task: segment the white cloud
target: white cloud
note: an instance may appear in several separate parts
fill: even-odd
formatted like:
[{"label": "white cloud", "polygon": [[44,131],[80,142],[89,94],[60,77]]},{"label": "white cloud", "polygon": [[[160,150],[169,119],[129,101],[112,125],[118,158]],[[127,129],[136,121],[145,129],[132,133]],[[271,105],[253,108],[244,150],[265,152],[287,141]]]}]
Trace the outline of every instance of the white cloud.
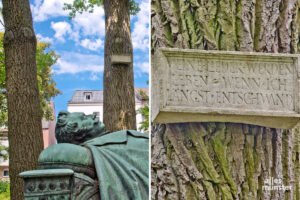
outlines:
[{"label": "white cloud", "polygon": [[136,68],[140,69],[138,70],[144,73],[149,73],[149,63],[147,62],[141,62],[134,64]]},{"label": "white cloud", "polygon": [[[105,34],[105,24],[104,11],[103,7],[95,7],[93,13],[85,12],[81,14],[77,13],[74,19],[72,19],[69,23],[65,21],[51,22],[51,28],[55,30],[55,34],[54,37],[60,41],[64,42],[66,38],[74,40],[75,42],[83,47],[94,51],[102,47],[103,47],[103,41]],[[87,39],[88,36],[96,36],[96,40]],[[99,38],[103,38],[102,40]]]},{"label": "white cloud", "polygon": [[56,22],[51,22],[51,26],[56,32],[56,37],[62,41],[64,41],[61,36],[69,35],[69,38],[74,40],[77,44],[81,43],[82,46],[89,49],[94,50],[98,49],[102,45],[102,41],[100,39],[95,42],[89,41],[87,39],[80,42],[79,41],[80,38],[84,38],[88,36],[95,36],[99,38],[103,38],[105,35],[105,26],[104,9],[101,7],[95,7],[93,13],[85,12],[81,14],[76,14],[75,18],[70,21],[70,24],[64,21]]},{"label": "white cloud", "polygon": [[78,63],[74,62],[68,62],[61,59],[60,59],[57,61],[58,69],[54,69],[54,73],[58,74],[62,74],[66,73],[75,74],[81,72],[88,72],[86,71],[93,72],[102,72],[104,68],[103,65],[91,65],[87,64],[83,65],[79,65]]},{"label": "white cloud", "polygon": [[132,36],[133,48],[136,49],[147,50],[149,47],[149,11],[150,13],[149,6],[149,2],[147,1],[145,2],[141,2],[140,5],[139,4],[141,10],[139,12],[134,18],[138,21],[134,22]]},{"label": "white cloud", "polygon": [[40,34],[38,34],[36,35],[39,41],[49,43],[53,43],[53,39],[49,37],[44,37]]},{"label": "white cloud", "polygon": [[85,39],[83,40],[82,40],[80,44],[81,46],[90,50],[96,51],[97,50],[101,47],[102,49],[103,45],[103,41],[100,39],[95,40],[95,41],[89,39]]},{"label": "white cloud", "polygon": [[53,66],[53,72],[57,74],[62,74],[66,73],[75,74],[81,72],[91,72],[96,73],[103,72],[104,68],[103,63],[103,57],[97,55],[89,54],[83,54],[72,52],[64,52],[60,54],[61,58],[58,59],[57,64]]},{"label": "white cloud", "polygon": [[51,28],[55,30],[55,34],[54,37],[60,41],[63,42],[65,41],[65,36],[67,36],[67,34],[72,34],[72,30],[70,24],[64,21],[60,22],[56,22],[58,23],[51,22]]},{"label": "white cloud", "polygon": [[85,36],[94,36],[103,37],[105,34],[105,24],[104,11],[103,7],[95,7],[93,13],[85,12],[84,12],[81,14],[77,14],[75,18],[72,21],[74,29],[75,32],[79,32],[83,34]]},{"label": "white cloud", "polygon": [[89,78],[89,79],[93,81],[100,80],[100,75],[101,77],[100,73],[94,72],[92,72]]},{"label": "white cloud", "polygon": [[[55,22],[51,22],[51,26],[55,31],[54,37],[63,43],[67,39],[71,39],[83,47],[94,51],[102,47],[105,34],[105,15],[103,7],[95,7],[93,13],[85,12],[81,14],[77,13],[74,19],[72,19],[69,23],[65,21]],[[132,17],[134,22],[133,24],[132,35],[133,49],[139,49],[144,51],[149,48],[149,4],[148,0],[140,2],[140,10],[137,15]],[[74,0],[35,0],[33,5],[31,5],[33,16],[35,21],[44,21],[52,18],[64,16],[68,16],[68,11],[64,11],[62,8],[64,7],[64,3],[72,3]],[[99,39],[93,42],[89,36],[91,36]]]},{"label": "white cloud", "polygon": [[74,1],[72,0],[45,0],[43,1],[39,0],[35,0],[34,3],[34,5],[31,5],[31,8],[34,21],[44,21],[52,17],[67,16],[68,16],[69,11],[67,11],[63,10],[64,4],[65,3],[71,3]]},{"label": "white cloud", "polygon": [[[81,14],[77,13],[75,17],[72,21],[75,33],[81,31],[83,35],[87,36],[90,35],[96,35],[102,37],[105,33],[105,24],[104,11],[103,7],[94,7],[94,12],[90,13],[87,11]],[[31,8],[34,21],[38,22],[45,21],[51,18],[59,17],[64,16],[69,16],[69,10],[63,10],[64,3],[73,3],[73,0],[35,0],[33,5],[31,5]]]}]

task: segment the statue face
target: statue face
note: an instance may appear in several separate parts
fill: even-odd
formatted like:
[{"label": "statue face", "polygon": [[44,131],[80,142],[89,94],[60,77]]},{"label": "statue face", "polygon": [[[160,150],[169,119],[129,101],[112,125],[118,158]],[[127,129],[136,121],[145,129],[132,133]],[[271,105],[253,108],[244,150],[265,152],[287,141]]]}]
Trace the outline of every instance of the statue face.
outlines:
[{"label": "statue face", "polygon": [[71,143],[75,142],[78,143],[83,142],[87,140],[95,137],[99,135],[103,132],[104,128],[104,124],[99,121],[95,114],[87,115],[83,113],[71,113],[63,111],[59,113],[57,125],[60,127],[63,126],[64,133],[62,134],[58,132],[56,135],[58,141],[60,144],[60,137],[62,138],[63,142],[66,142],[67,135],[71,136],[72,135]]},{"label": "statue face", "polygon": [[104,128],[104,126],[99,120],[96,116],[95,114],[86,115],[83,113],[69,113],[67,117],[69,119],[67,119],[74,127],[75,128],[83,129],[87,130],[89,134],[96,135],[102,132]]}]

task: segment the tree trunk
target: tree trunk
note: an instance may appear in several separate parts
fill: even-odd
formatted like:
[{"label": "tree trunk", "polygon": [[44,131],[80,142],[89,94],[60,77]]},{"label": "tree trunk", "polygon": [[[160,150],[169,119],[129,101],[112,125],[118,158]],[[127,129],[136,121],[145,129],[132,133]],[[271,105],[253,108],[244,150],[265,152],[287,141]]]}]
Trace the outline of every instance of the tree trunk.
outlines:
[{"label": "tree trunk", "polygon": [[24,182],[18,176],[19,173],[27,170],[37,169],[38,157],[43,148],[42,130],[41,123],[41,113],[38,89],[36,62],[36,39],[33,27],[29,1],[27,0],[3,0],[3,16],[5,24],[4,46],[5,56],[6,81],[8,110],[9,150],[9,154],[11,190],[11,200],[18,200],[23,199]]},{"label": "tree trunk", "polygon": [[[135,95],[134,90],[133,67],[132,62],[133,58],[133,54],[131,38],[130,19],[130,7],[129,0],[104,0],[105,20],[105,56],[104,79],[104,116],[103,121],[107,130],[112,131],[116,131],[126,129],[136,129]],[[131,58],[131,64],[112,64],[111,59],[112,55],[129,55]]]},{"label": "tree trunk", "polygon": [[[252,125],[232,123],[175,123],[173,124],[153,124],[152,129],[152,176],[152,199],[262,199],[300,199],[300,134],[298,129],[292,130],[281,130]],[[268,52],[297,53],[298,27],[297,23],[298,5],[296,0],[224,0],[220,1],[206,0],[151,0],[152,53],[159,47],[171,47],[211,50],[255,51]],[[263,190],[264,181],[269,178],[282,179],[282,185],[292,186],[292,191],[269,191]]]}]

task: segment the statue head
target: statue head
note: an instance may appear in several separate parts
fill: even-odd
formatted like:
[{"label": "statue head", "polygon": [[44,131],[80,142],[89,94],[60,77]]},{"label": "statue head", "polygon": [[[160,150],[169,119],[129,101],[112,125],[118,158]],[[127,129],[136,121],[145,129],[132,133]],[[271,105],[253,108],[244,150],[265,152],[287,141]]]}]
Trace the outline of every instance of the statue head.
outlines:
[{"label": "statue head", "polygon": [[104,124],[99,121],[95,114],[87,115],[83,113],[76,112],[74,113],[70,113],[66,111],[61,111],[58,115],[58,117],[55,130],[55,135],[58,143],[68,143],[79,144],[88,140],[94,138],[103,134],[104,126]]}]

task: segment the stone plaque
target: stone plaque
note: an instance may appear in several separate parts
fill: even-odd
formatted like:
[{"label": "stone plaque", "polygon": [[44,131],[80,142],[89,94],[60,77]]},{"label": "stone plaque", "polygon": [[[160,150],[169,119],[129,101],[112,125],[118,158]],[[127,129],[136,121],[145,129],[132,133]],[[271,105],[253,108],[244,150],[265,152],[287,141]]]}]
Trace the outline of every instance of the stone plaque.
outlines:
[{"label": "stone plaque", "polygon": [[287,129],[292,128],[297,124],[300,119],[299,94],[299,87],[300,67],[298,55],[286,54],[249,53],[241,52],[215,51],[190,50],[160,48],[155,54],[152,60],[151,83],[151,118],[154,123],[203,122],[231,122],[252,124],[275,128],[282,128]]}]

